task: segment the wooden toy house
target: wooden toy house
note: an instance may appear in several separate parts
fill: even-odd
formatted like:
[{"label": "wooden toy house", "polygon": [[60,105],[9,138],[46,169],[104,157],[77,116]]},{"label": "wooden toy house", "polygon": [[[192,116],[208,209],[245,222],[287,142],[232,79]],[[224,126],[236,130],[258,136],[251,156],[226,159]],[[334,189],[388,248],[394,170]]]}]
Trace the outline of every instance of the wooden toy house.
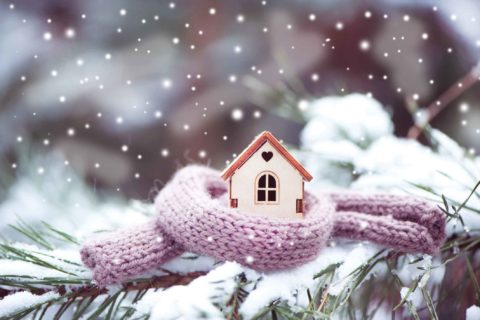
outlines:
[{"label": "wooden toy house", "polygon": [[251,214],[281,218],[298,218],[303,216],[304,181],[309,181],[313,178],[307,171],[283,146],[270,132],[264,130],[222,173],[222,178],[229,183],[229,206]]}]

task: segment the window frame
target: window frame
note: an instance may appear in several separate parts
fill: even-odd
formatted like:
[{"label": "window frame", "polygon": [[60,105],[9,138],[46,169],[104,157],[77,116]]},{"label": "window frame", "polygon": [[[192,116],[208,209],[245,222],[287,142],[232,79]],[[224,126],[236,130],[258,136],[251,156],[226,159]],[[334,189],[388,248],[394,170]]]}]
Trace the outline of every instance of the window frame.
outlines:
[{"label": "window frame", "polygon": [[[270,205],[274,205],[279,204],[280,186],[279,178],[274,172],[270,171],[261,171],[257,176],[255,180],[254,193],[255,204]],[[265,191],[265,201],[258,201],[258,191],[263,191],[261,190]],[[269,187],[269,174],[275,179],[276,187]],[[275,201],[269,201],[268,192],[271,191],[275,191]],[[265,176],[265,187],[259,187],[259,181],[262,176]]]}]

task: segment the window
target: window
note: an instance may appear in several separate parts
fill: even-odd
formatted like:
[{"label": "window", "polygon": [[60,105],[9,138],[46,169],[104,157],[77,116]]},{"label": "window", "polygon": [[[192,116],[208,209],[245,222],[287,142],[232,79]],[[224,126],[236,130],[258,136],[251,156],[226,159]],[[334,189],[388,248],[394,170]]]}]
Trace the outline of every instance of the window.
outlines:
[{"label": "window", "polygon": [[264,204],[273,203],[278,203],[278,180],[276,176],[271,172],[264,172],[266,173],[261,173],[257,179],[256,186],[256,203],[266,203]]}]

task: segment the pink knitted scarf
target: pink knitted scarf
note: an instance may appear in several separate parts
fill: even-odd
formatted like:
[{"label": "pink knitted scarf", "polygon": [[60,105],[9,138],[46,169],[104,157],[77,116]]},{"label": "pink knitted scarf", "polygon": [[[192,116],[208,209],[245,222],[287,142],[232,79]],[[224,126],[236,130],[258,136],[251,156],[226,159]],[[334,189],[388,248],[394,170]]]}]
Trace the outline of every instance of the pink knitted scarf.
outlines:
[{"label": "pink knitted scarf", "polygon": [[431,254],[436,252],[444,239],[445,218],[440,209],[424,201],[407,196],[385,195],[364,195],[355,193],[305,194],[305,218],[296,220],[278,219],[251,215],[228,207],[226,197],[226,185],[221,179],[218,171],[199,166],[189,166],[179,171],[154,200],[158,216],[149,223],[107,235],[89,242],[81,250],[82,261],[93,270],[93,278],[100,285],[118,282],[141,274],[160,265],[186,251],[210,256],[221,261],[232,260],[261,271],[272,271],[295,267],[314,259],[331,236],[371,241],[404,252],[421,252]]}]

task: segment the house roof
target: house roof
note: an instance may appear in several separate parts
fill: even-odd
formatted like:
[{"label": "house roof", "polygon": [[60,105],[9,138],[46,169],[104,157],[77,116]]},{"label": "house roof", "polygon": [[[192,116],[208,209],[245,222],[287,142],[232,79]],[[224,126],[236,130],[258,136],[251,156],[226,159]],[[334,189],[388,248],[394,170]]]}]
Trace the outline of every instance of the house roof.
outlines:
[{"label": "house roof", "polygon": [[254,139],[254,140],[233,162],[222,172],[221,176],[225,181],[232,176],[236,170],[240,168],[256,151],[268,141],[279,152],[302,176],[306,181],[310,181],[313,178],[309,172],[294,158],[278,140],[268,131],[264,131]]}]

